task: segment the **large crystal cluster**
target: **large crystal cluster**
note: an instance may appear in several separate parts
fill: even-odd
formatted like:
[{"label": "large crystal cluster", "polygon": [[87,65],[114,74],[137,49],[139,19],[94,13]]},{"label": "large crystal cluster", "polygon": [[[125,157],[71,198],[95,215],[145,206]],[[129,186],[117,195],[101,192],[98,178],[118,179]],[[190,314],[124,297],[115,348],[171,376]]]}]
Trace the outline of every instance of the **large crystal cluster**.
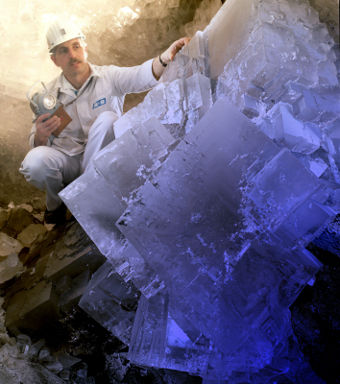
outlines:
[{"label": "large crystal cluster", "polygon": [[[202,376],[205,383],[254,383],[275,382],[282,374],[296,382],[321,382],[308,368],[292,339],[289,308],[303,287],[312,280],[321,265],[306,248],[307,244],[319,235],[339,210],[339,132],[340,110],[337,62],[332,40],[306,1],[228,0],[204,31],[197,33],[188,46],[181,51],[163,75],[162,80],[137,107],[125,114],[115,125],[116,140],[99,153],[91,169],[62,191],[61,196],[81,224],[111,264],[112,272],[90,287],[95,294],[84,296],[80,304],[96,319],[100,310],[107,317],[111,310],[97,306],[100,290],[112,280],[112,290],[126,288],[133,297],[136,287],[141,295],[131,332],[131,313],[112,312],[109,329],[129,345],[129,359],[137,364],[181,370]],[[129,296],[122,292],[122,300]]]},{"label": "large crystal cluster", "polygon": [[338,145],[340,105],[340,91],[338,85],[336,62],[336,56],[332,40],[325,25],[320,24],[316,13],[306,2],[277,2],[271,5],[259,2],[254,4],[253,25],[252,31],[239,48],[238,54],[227,63],[222,74],[218,77],[217,90],[217,98],[226,94],[230,101],[256,122],[263,132],[278,143],[289,148],[293,152],[300,155],[310,155],[304,157],[307,167],[319,177],[324,173],[327,179],[331,178],[340,183],[339,162],[340,154]]}]

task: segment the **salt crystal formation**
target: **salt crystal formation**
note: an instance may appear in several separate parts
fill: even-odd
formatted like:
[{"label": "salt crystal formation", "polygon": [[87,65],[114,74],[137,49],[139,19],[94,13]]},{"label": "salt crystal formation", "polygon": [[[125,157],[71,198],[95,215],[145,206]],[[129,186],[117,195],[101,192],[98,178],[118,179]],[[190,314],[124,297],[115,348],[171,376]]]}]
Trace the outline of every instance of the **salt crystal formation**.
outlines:
[{"label": "salt crystal formation", "polygon": [[[248,116],[253,119],[265,134],[297,154],[311,155],[304,159],[311,164],[318,162],[324,163],[322,173],[329,169],[325,176],[340,182],[339,164],[340,153],[337,141],[340,121],[340,91],[338,85],[337,60],[332,40],[328,33],[325,25],[320,24],[317,13],[304,1],[288,2],[279,1],[274,4],[254,2],[251,33],[243,41],[236,56],[227,62],[222,73],[218,78],[216,97],[227,95],[229,100]],[[313,164],[309,168],[313,171]]]},{"label": "salt crystal formation", "polygon": [[[152,179],[139,189],[134,199],[118,222],[119,227],[145,260],[158,273],[169,293],[169,314],[192,340],[204,336],[217,349],[205,363],[212,371],[202,372],[202,365],[190,364],[191,372],[218,379],[247,368],[249,373],[267,365],[276,348],[289,333],[289,313],[287,307],[321,265],[302,247],[296,247],[301,232],[292,231],[287,222],[295,224],[296,210],[302,210],[307,220],[303,235],[316,229],[308,219],[316,212],[307,210],[314,200],[325,201],[325,193],[318,194],[318,179],[302,166],[287,149],[281,150],[223,99],[220,99],[176,148]],[[144,345],[150,337],[150,331],[140,338],[137,333],[130,349],[130,360],[150,365],[154,362],[152,345],[164,344],[166,339],[146,345],[152,347],[149,356]],[[179,357],[175,355],[176,365],[166,357],[166,348],[160,366],[180,369]],[[329,215],[320,213],[315,219],[317,227],[323,224]],[[187,359],[183,351],[182,362],[187,366]],[[139,325],[138,332],[146,332]],[[247,210],[243,207],[247,198]]]},{"label": "salt crystal formation", "polygon": [[192,128],[207,111],[212,106],[212,98],[209,79],[200,73],[196,73],[185,79],[176,79],[169,83],[161,83],[149,92],[144,101],[136,107],[129,111],[115,123],[115,136],[119,137],[129,129],[146,121],[152,117],[158,119],[169,131],[176,139],[181,138],[192,129]]},{"label": "salt crystal formation", "polygon": [[[137,304],[138,292],[133,285],[124,283],[118,274],[114,270],[112,265],[107,262],[95,273],[87,287],[86,291],[79,302],[79,306],[92,316],[97,322],[114,334],[120,335],[120,339],[127,344],[129,343],[135,312],[135,308]],[[114,311],[115,317],[111,316]]]},{"label": "salt crystal formation", "polygon": [[[126,287],[129,293],[120,292],[123,300],[137,288],[141,293],[131,335],[131,313],[114,312],[114,304],[109,319],[110,302],[105,293],[99,306],[88,294],[84,301],[90,302],[92,316],[102,323],[99,314],[103,312],[108,329],[129,345],[129,359],[137,364],[185,371],[202,376],[205,383],[263,383],[276,381],[283,375],[294,382],[322,382],[311,371],[292,339],[289,307],[320,267],[320,263],[306,248],[334,218],[340,207],[340,149],[339,145],[340,95],[337,53],[324,25],[320,24],[317,13],[305,1],[281,0],[274,3],[267,0],[228,0],[203,33],[199,32],[166,70],[160,83],[150,92],[142,103],[119,119],[115,125],[116,140],[97,155],[91,169],[61,192],[64,201],[110,263],[114,272],[114,287]],[[100,298],[100,287],[110,283],[102,275],[91,284]]]}]

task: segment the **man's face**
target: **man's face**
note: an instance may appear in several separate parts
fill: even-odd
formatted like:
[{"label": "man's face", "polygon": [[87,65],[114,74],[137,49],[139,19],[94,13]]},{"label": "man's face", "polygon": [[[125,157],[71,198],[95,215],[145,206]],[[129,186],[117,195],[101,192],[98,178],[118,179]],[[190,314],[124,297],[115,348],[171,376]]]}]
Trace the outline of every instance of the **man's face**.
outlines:
[{"label": "man's face", "polygon": [[79,75],[87,71],[88,67],[87,58],[87,49],[86,45],[82,39],[77,38],[65,42],[60,44],[56,47],[54,52],[51,57],[51,58],[56,65],[62,69],[64,75],[74,76]]}]

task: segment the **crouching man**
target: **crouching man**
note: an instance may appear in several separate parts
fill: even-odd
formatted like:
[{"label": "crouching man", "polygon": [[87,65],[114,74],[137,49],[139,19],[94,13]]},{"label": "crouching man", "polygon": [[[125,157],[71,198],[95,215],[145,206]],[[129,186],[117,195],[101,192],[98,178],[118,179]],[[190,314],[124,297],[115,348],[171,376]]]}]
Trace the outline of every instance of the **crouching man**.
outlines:
[{"label": "crouching man", "polygon": [[113,123],[122,115],[124,98],[127,93],[135,93],[145,91],[156,85],[165,68],[181,48],[188,43],[189,38],[183,38],[176,41],[164,52],[156,58],[150,59],[141,65],[132,67],[102,66],[93,65],[87,61],[87,47],[84,35],[77,25],[68,21],[53,22],[46,34],[50,56],[55,65],[61,68],[62,72],[57,78],[47,85],[47,90],[55,96],[71,119],[61,133],[55,134],[61,125],[61,119],[57,116],[50,117],[50,114],[42,114],[36,120],[29,137],[30,150],[23,161],[19,170],[29,183],[42,190],[46,191],[46,208],[44,219],[46,223],[57,224],[63,223],[65,219],[66,208],[57,194],[68,184],[80,175],[89,166],[94,155],[114,139]]}]

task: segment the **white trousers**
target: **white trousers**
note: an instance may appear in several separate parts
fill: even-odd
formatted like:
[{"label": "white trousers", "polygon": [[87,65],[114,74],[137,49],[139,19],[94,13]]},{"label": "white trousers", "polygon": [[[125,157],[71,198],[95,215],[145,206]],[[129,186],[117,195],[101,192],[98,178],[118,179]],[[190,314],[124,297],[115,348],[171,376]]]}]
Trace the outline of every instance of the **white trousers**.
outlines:
[{"label": "white trousers", "polygon": [[109,111],[105,111],[99,115],[89,130],[88,141],[83,154],[72,156],[67,155],[60,151],[52,147],[46,146],[38,146],[29,151],[22,163],[19,170],[24,176],[27,181],[39,189],[46,191],[46,206],[49,211],[54,210],[60,206],[62,202],[58,194],[64,187],[75,179],[89,167],[93,158],[101,149],[114,140],[114,135],[113,124],[117,117],[115,113]]}]

